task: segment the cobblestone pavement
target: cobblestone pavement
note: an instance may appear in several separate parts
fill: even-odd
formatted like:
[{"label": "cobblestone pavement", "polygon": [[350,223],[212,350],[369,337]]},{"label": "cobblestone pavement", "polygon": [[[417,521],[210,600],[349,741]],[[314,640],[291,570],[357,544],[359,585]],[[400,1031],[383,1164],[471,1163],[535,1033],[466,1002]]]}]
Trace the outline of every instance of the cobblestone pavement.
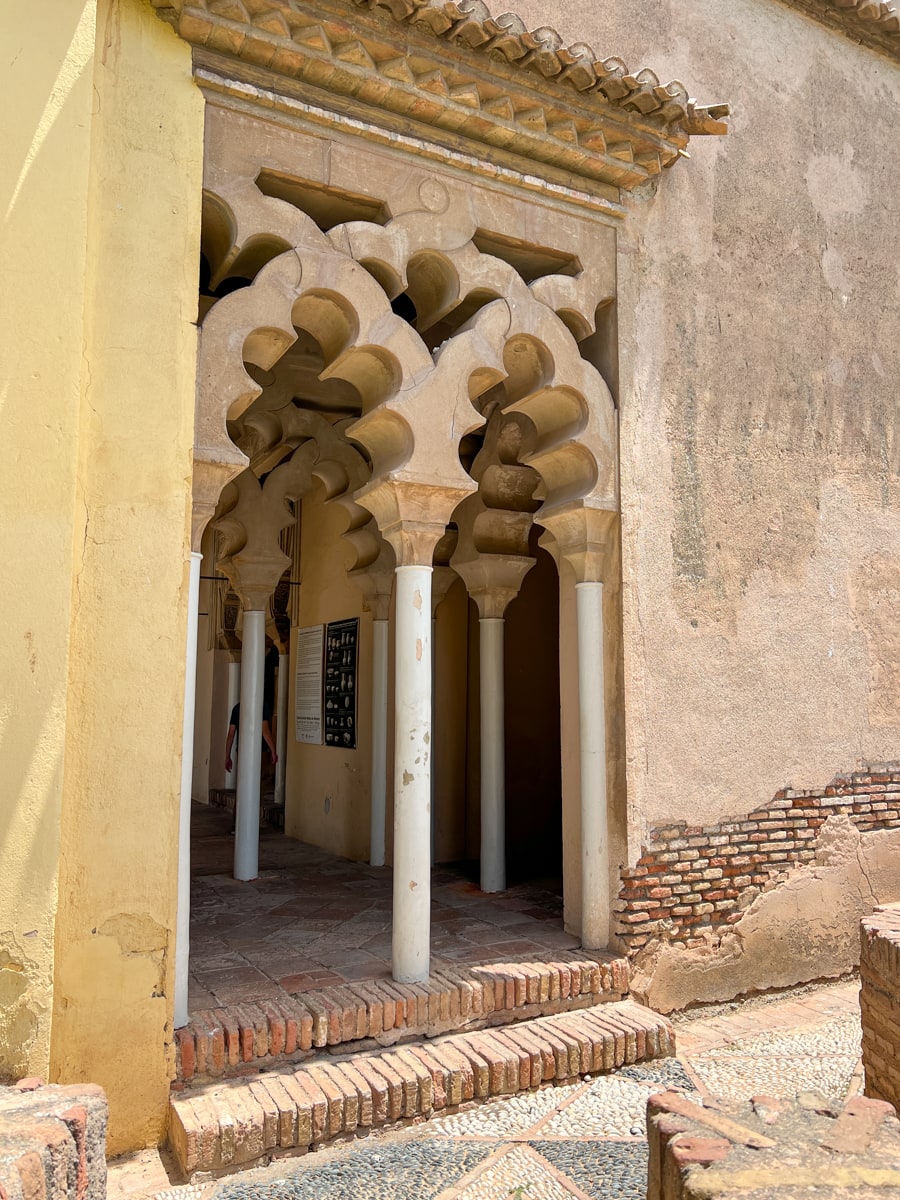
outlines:
[{"label": "cobblestone pavement", "polygon": [[646,1193],[645,1107],[648,1093],[674,1086],[711,1095],[747,1097],[760,1093],[790,1095],[809,1089],[837,1099],[857,1091],[860,1085],[858,983],[815,986],[675,1016],[679,1057],[628,1067],[611,1074],[503,1099],[396,1132],[379,1135],[206,1184],[174,1189],[146,1178],[141,1188],[126,1187],[126,1173],[113,1167],[109,1200],[122,1200],[138,1191],[166,1200],[392,1200],[642,1200]]}]

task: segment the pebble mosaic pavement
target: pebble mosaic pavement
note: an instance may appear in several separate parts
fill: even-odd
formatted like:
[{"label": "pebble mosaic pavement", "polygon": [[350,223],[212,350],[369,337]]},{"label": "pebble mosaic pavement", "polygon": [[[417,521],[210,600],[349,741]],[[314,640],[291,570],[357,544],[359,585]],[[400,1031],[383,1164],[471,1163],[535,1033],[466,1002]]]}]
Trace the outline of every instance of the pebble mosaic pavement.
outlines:
[{"label": "pebble mosaic pavement", "polygon": [[858,983],[810,986],[737,1004],[704,1009],[674,1017],[679,1057],[626,1067],[612,1074],[502,1099],[393,1133],[381,1134],[201,1185],[173,1188],[130,1188],[113,1166],[109,1200],[121,1200],[141,1194],[160,1200],[412,1200],[640,1200],[645,1196],[647,1159],[645,1112],[647,1094],[674,1086],[703,1094],[748,1097],[760,1093],[787,1095],[810,1089],[837,1100],[860,1089]]}]

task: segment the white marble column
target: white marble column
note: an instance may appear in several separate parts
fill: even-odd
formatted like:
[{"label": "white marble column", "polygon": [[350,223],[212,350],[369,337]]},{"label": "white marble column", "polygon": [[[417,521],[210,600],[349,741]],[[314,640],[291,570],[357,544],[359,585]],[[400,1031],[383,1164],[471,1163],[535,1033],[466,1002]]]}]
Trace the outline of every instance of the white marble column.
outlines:
[{"label": "white marble column", "polygon": [[[227,712],[229,722],[231,712],[240,699],[241,665],[239,661],[229,661],[227,679]],[[232,769],[225,772],[225,789],[235,789],[237,781],[237,770],[236,765],[238,748],[236,744],[232,748]]]},{"label": "white marble column", "polygon": [[385,860],[387,770],[388,690],[388,659],[389,627],[388,620],[376,618],[373,622],[372,713],[370,848],[370,865],[383,867]]},{"label": "white marble column", "polygon": [[283,806],[285,802],[285,782],[288,708],[288,669],[289,655],[279,653],[276,704],[276,749],[277,759],[275,777],[275,791],[274,796],[276,804]]},{"label": "white marble column", "polygon": [[178,874],[177,891],[174,1001],[174,1023],[176,1029],[188,1023],[189,940],[190,912],[190,867],[191,787],[193,771],[193,749],[196,681],[199,595],[202,553],[192,551],[190,555],[188,593],[188,608],[184,692],[181,775],[180,790]]},{"label": "white marble column", "polygon": [[235,828],[234,877],[239,880],[252,880],[258,877],[260,785],[263,693],[264,689],[265,611],[247,610],[243,615],[240,725],[238,739],[237,795]]},{"label": "white marble column", "polygon": [[608,945],[610,925],[609,839],[606,778],[606,727],[603,638],[603,584],[599,582],[578,582],[576,586],[576,617],[577,621],[582,851],[582,945],[587,949],[603,949]]},{"label": "white marble column", "polygon": [[395,664],[394,848],[392,958],[394,979],[406,983],[425,981],[429,973],[430,925],[430,815],[432,750],[431,707],[431,566],[408,565],[396,569]]}]

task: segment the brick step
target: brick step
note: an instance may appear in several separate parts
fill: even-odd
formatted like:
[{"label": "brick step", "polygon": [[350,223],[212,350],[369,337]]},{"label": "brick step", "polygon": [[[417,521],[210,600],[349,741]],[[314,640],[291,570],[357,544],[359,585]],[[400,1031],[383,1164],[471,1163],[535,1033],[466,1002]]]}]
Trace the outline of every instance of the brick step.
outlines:
[{"label": "brick step", "polygon": [[271,997],[194,1014],[189,1024],[176,1032],[177,1079],[185,1085],[271,1067],[276,1062],[301,1061],[319,1049],[372,1038],[383,1047],[411,1037],[422,1037],[543,1016],[625,998],[629,988],[628,960],[582,951],[577,956],[548,963],[509,963],[436,969],[427,983],[408,985],[382,980],[333,986],[294,996],[273,985]]},{"label": "brick step", "polygon": [[642,1060],[674,1054],[673,1028],[665,1018],[631,1001],[608,1003],[504,1027],[452,1035],[391,1050],[360,1053],[340,1059],[324,1056],[298,1067],[276,1069],[249,1079],[225,1081],[171,1095],[168,1142],[186,1178],[201,1172],[226,1173],[240,1167],[321,1147],[335,1139],[368,1133],[370,1129],[458,1110],[461,1106],[613,1069]]}]

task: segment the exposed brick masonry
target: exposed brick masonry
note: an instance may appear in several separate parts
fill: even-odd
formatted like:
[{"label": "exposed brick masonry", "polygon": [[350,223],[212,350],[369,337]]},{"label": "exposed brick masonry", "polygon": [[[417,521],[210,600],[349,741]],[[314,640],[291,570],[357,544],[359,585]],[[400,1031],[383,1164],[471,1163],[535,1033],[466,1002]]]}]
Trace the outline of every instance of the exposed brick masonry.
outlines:
[{"label": "exposed brick masonry", "polygon": [[600,1005],[505,1027],[465,1033],[339,1060],[326,1055],[297,1067],[278,1067],[253,1079],[224,1081],[171,1095],[168,1142],[186,1178],[200,1171],[226,1172],[247,1164],[300,1153],[346,1136],[364,1135],[372,1129],[448,1113],[492,1097],[518,1093],[674,1053],[674,1033],[665,1018],[630,1001]]},{"label": "exposed brick masonry", "polygon": [[618,909],[618,931],[630,952],[636,952],[664,928],[689,947],[700,944],[704,931],[721,929],[739,920],[744,910],[740,900],[752,888],[762,890],[775,886],[783,872],[814,859],[816,834],[829,816],[845,813],[861,831],[900,827],[900,764],[893,763],[847,776],[838,776],[825,789],[802,791],[788,788],[778,792],[770,804],[749,814],[745,819],[703,826],[680,823],[654,828],[636,866],[623,871]]},{"label": "exposed brick masonry", "polygon": [[629,989],[629,968],[626,960],[582,953],[580,957],[549,963],[510,962],[502,964],[435,970],[426,984],[405,985],[383,980],[334,986],[291,996],[279,989],[269,998],[194,1014],[189,1024],[176,1032],[178,1084],[204,1078],[247,1073],[270,1067],[274,1058],[301,1059],[321,1048],[371,1038],[385,1046],[414,1034],[433,1037],[441,1033],[514,1021],[622,999]]},{"label": "exposed brick masonry", "polygon": [[27,1079],[12,1087],[0,1089],[0,1200],[104,1200],[106,1193],[106,1171],[105,1150],[108,1109],[103,1091],[95,1085],[43,1086],[38,1079]]},{"label": "exposed brick masonry", "polygon": [[863,1030],[862,1046],[866,1095],[891,1102],[900,1113],[900,1009],[900,906],[881,906],[861,923],[860,999]]}]

